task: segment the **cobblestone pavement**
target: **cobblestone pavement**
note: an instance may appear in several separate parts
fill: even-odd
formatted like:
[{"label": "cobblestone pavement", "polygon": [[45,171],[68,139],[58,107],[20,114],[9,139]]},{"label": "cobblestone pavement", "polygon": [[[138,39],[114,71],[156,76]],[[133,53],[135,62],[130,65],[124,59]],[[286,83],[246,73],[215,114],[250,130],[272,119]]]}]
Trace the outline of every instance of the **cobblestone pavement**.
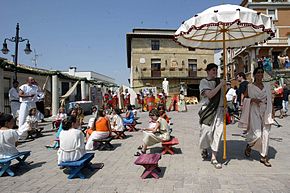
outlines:
[{"label": "cobblestone pavement", "polygon": [[[289,158],[290,148],[290,117],[282,119],[277,119],[282,127],[272,127],[269,153],[270,161],[273,167],[267,168],[259,162],[259,155],[254,151],[250,159],[244,157],[244,149],[246,144],[243,138],[238,135],[241,131],[236,124],[228,125],[227,130],[227,146],[228,150],[227,157],[221,170],[214,169],[209,161],[202,161],[198,147],[199,131],[198,118],[197,114],[198,106],[189,106],[189,111],[184,113],[172,112],[168,113],[174,123],[173,128],[173,135],[178,137],[180,143],[175,149],[177,154],[173,155],[165,154],[159,162],[162,171],[159,179],[149,178],[142,180],[140,177],[143,171],[142,167],[134,165],[135,158],[133,155],[142,141],[142,132],[137,132],[127,133],[129,138],[122,140],[115,140],[111,143],[116,147],[113,151],[95,151],[95,156],[92,163],[104,163],[104,168],[94,172],[85,171],[89,178],[83,180],[79,179],[68,180],[66,174],[57,167],[56,157],[56,150],[47,150],[44,145],[49,144],[54,138],[54,132],[46,132],[45,136],[28,142],[23,143],[19,146],[19,150],[31,150],[32,154],[26,161],[31,162],[29,166],[19,169],[15,168],[16,172],[16,177],[5,176],[0,178],[0,192],[53,192],[84,192],[119,193],[128,192],[168,193],[172,192],[183,193],[197,192],[195,193],[256,192],[266,193],[275,192],[290,192],[290,163]],[[139,113],[141,123],[138,128],[146,126],[148,121],[148,113]],[[159,144],[148,150],[154,153],[161,152],[161,145]],[[46,130],[50,130],[50,123],[46,123]],[[222,159],[222,150],[219,154],[219,159]]]}]

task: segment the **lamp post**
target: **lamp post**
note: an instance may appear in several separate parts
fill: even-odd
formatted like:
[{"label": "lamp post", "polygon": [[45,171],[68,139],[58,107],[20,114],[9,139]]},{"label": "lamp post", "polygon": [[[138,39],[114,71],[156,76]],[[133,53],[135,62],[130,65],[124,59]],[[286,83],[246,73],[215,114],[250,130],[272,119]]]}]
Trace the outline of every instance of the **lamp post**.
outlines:
[{"label": "lamp post", "polygon": [[[16,33],[15,37],[9,38],[5,38],[3,45],[3,46],[2,50],[1,50],[3,54],[7,54],[9,51],[6,41],[14,42],[15,43],[15,47],[14,62],[15,67],[17,67],[18,64],[18,44],[21,42],[27,41],[26,46],[26,48],[24,50],[25,54],[29,54],[33,51],[30,48],[30,44],[28,39],[25,39],[21,37],[19,37],[19,23],[17,23],[16,28]],[[15,80],[17,80],[17,68],[16,68],[14,72],[15,72]]]}]

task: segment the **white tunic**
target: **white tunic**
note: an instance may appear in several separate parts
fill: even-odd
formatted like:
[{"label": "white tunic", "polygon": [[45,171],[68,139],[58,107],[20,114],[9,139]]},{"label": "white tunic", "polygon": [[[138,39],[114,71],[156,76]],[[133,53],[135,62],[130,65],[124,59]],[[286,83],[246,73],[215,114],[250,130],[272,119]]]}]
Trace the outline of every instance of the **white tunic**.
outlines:
[{"label": "white tunic", "polygon": [[124,129],[123,119],[118,115],[114,115],[113,118],[113,122],[112,129],[116,131],[123,131]]},{"label": "white tunic", "polygon": [[59,137],[60,143],[60,147],[58,151],[58,164],[62,162],[69,161],[75,161],[81,158],[86,152],[85,150],[84,137],[83,133],[79,130],[74,128],[72,128],[68,130],[62,130],[60,133]]},{"label": "white tunic", "polygon": [[0,130],[0,159],[6,158],[10,157],[19,153],[15,145],[19,138],[19,137],[16,131],[12,129],[8,129],[6,130]]},{"label": "white tunic", "polygon": [[20,107],[19,96],[19,92],[16,88],[12,87],[9,91],[9,98],[11,109],[11,113],[15,119],[16,116],[17,118],[17,111],[18,111]]},{"label": "white tunic", "polygon": [[[216,115],[213,122],[211,126],[210,126],[203,124],[200,127],[200,136],[199,145],[200,149],[206,149],[210,147],[212,150],[217,152],[218,150],[222,134],[223,134],[223,117],[224,113],[223,108],[223,96],[224,96],[223,92],[223,88],[222,87],[219,105]],[[208,103],[209,105],[209,100],[206,96],[202,95],[203,92],[207,90],[213,90],[216,86],[216,85],[215,81],[210,81],[206,79],[202,79],[199,87],[201,95],[201,101],[202,107],[200,108],[205,108]]]},{"label": "white tunic", "polygon": [[19,113],[19,127],[20,127],[24,124],[29,111],[31,108],[35,108],[36,106],[35,102],[37,101],[37,97],[38,87],[35,85],[31,85],[25,84],[21,86],[20,85],[19,90],[20,90],[24,92],[24,95],[29,96],[34,94],[34,97],[20,97],[20,101],[21,103]]}]

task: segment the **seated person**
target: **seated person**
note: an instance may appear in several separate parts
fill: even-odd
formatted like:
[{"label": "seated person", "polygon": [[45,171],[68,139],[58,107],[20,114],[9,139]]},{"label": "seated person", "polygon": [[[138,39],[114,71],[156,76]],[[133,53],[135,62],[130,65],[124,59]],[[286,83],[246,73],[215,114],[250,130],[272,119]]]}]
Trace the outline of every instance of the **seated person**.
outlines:
[{"label": "seated person", "polygon": [[93,106],[92,109],[92,114],[95,118],[97,115],[97,110],[98,112],[97,106]]},{"label": "seated person", "polygon": [[58,113],[55,119],[52,123],[52,128],[54,129],[58,129],[61,123],[67,116],[66,112],[65,114],[65,108],[61,107],[60,107],[58,111]]},{"label": "seated person", "polygon": [[92,128],[87,130],[87,134],[90,133],[91,133],[87,141],[86,146],[85,145],[86,150],[93,150],[94,148],[94,141],[92,140],[103,139],[104,139],[110,136],[111,134],[111,129],[109,120],[107,119],[105,114],[103,110],[101,108],[98,112],[98,116],[95,120]]},{"label": "seated person", "polygon": [[80,121],[80,124],[83,125],[84,123],[84,113],[83,109],[79,106],[77,109],[77,117]]},{"label": "seated person", "polygon": [[160,117],[159,112],[157,109],[154,109],[149,112],[149,114],[150,118],[156,122],[156,124],[154,128],[149,128],[143,129],[144,136],[143,141],[145,143],[141,146],[137,148],[142,150],[137,152],[133,155],[138,156],[142,154],[145,154],[148,146],[151,146],[161,142],[170,140],[170,137],[168,124],[165,119]]},{"label": "seated person", "polygon": [[18,129],[22,132],[21,136],[22,135],[21,139],[24,139],[31,136],[33,134],[35,134],[40,135],[43,128],[39,128],[38,126],[37,109],[35,108],[31,108],[27,117],[26,118],[24,125],[23,125]]},{"label": "seated person", "polygon": [[123,120],[121,116],[121,110],[118,108],[117,108],[113,110],[113,114],[112,123],[111,125],[112,131],[124,131],[124,129],[125,129],[123,124]]},{"label": "seated person", "polygon": [[16,149],[18,138],[19,140],[19,136],[16,130],[13,129],[15,123],[12,115],[8,114],[3,114],[3,112],[0,116],[0,159],[2,159],[10,157],[15,155],[19,153],[17,149]]},{"label": "seated person", "polygon": [[127,111],[125,117],[124,119],[123,117],[123,121],[125,125],[128,124],[133,124],[134,122],[134,114],[132,110],[132,106],[130,105],[127,106]]},{"label": "seated person", "polygon": [[71,161],[76,161],[78,160],[86,153],[85,148],[84,140],[84,136],[81,130],[78,129],[80,125],[80,122],[76,116],[69,116],[62,122],[62,126],[63,130],[60,132],[59,139],[60,143],[60,147],[57,153],[58,155],[58,164],[62,162]]},{"label": "seated person", "polygon": [[[61,132],[63,129],[62,122],[61,122],[59,127],[58,128],[56,135],[56,139],[52,145],[47,145],[44,147],[51,148],[58,148],[59,146],[59,136]],[[77,116],[77,109],[73,109],[75,108],[71,109],[70,110],[68,114],[70,116]]]}]

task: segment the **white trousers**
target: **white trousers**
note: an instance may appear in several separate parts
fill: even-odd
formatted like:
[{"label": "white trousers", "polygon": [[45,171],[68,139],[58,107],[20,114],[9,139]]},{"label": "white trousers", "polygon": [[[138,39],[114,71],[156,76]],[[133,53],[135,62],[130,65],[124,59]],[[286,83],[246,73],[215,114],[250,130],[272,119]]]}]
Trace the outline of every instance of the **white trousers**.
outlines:
[{"label": "white trousers", "polygon": [[18,115],[17,112],[18,110],[19,112],[20,106],[20,102],[15,101],[11,101],[10,103],[11,109],[11,113],[15,119]]},{"label": "white trousers", "polygon": [[216,116],[214,121],[211,126],[205,125],[201,125],[200,133],[200,137],[199,144],[201,150],[206,149],[210,147],[212,150],[213,151],[217,152],[218,150],[221,139],[223,132],[223,107],[218,107]]}]

